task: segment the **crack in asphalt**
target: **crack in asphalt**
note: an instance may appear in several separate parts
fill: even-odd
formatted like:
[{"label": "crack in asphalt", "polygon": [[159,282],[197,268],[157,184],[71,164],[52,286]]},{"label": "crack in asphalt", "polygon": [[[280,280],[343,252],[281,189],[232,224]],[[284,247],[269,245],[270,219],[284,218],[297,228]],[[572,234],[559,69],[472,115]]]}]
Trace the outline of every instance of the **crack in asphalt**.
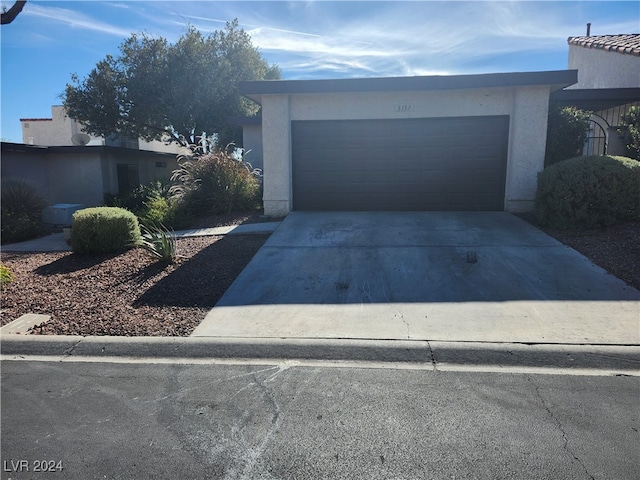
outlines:
[{"label": "crack in asphalt", "polygon": [[280,417],[280,408],[276,398],[276,394],[266,383],[271,381],[283,371],[288,369],[290,366],[279,366],[277,371],[272,374],[264,380],[260,380],[257,375],[253,375],[253,384],[257,386],[264,401],[271,411],[270,427],[264,436],[263,440],[256,448],[250,449],[247,456],[248,460],[240,478],[249,478],[252,471],[257,461],[265,451],[269,444],[275,437],[279,429]]},{"label": "crack in asphalt", "polygon": [[568,437],[559,419],[555,415],[550,408],[540,392],[540,387],[534,383],[527,374],[526,378],[534,387],[536,395],[540,401],[543,407],[557,426],[558,430],[561,432],[564,443],[563,448],[583,469],[585,473],[591,480],[595,480],[595,477],[590,473],[585,465],[582,461],[568,446]]}]

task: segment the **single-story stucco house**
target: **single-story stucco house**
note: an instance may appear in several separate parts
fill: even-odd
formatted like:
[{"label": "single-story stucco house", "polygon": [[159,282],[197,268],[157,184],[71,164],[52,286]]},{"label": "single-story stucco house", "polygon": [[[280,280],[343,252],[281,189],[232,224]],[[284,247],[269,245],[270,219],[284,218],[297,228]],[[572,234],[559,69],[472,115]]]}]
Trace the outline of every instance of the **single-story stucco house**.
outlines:
[{"label": "single-story stucco house", "polygon": [[576,83],[577,70],[442,76],[324,80],[287,80],[242,82],[240,93],[261,105],[262,123],[248,122],[245,128],[244,148],[263,154],[248,158],[264,170],[264,207],[266,215],[281,216],[295,210],[385,210],[390,211],[453,210],[527,211],[533,208],[538,173],[543,169],[550,93]]},{"label": "single-story stucco house", "polygon": [[146,184],[159,179],[168,179],[178,163],[174,154],[107,146],[41,146],[1,142],[2,166],[2,180],[17,180],[24,181],[35,187],[49,204],[80,204],[88,207],[103,205],[105,194],[114,195],[124,193],[141,184]]}]

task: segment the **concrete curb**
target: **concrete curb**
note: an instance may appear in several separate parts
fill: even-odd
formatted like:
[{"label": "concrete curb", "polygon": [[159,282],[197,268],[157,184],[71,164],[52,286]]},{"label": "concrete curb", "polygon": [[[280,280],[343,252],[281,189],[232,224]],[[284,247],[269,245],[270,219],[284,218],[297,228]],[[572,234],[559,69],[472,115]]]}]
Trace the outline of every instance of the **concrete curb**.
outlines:
[{"label": "concrete curb", "polygon": [[66,358],[79,357],[100,357],[104,358],[123,357],[143,359],[271,359],[333,361],[366,361],[382,363],[406,363],[431,365],[435,369],[443,367],[467,366],[578,369],[586,369],[640,372],[640,346],[540,344],[524,344],[395,340],[297,339],[233,338],[203,337],[158,337],[46,336],[2,335],[0,353],[4,356],[41,356]]}]

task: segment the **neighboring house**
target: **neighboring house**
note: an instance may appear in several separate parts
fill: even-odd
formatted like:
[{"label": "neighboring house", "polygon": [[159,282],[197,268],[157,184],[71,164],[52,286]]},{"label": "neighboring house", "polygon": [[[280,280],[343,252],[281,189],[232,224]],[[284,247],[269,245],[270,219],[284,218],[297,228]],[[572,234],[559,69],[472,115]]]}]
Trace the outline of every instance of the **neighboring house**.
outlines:
[{"label": "neighboring house", "polygon": [[[470,75],[358,79],[242,82],[240,93],[262,106],[261,133],[257,123],[245,124],[244,148],[262,151],[265,214],[277,216],[296,210],[466,210],[528,211],[533,208],[538,174],[543,168],[550,93],[576,83],[578,74],[575,69],[549,72],[528,72]],[[261,138],[261,149],[253,145]]]},{"label": "neighboring house", "polygon": [[244,152],[244,160],[249,163],[254,168],[263,170],[262,134],[262,118],[259,116],[251,117],[233,117],[229,119],[230,124],[242,127],[242,149]]},{"label": "neighboring house", "polygon": [[49,204],[81,204],[87,206],[99,206],[103,204],[105,194],[125,193],[134,187],[171,176],[172,171],[177,168],[176,154],[155,152],[108,146],[41,146],[1,142],[2,180],[21,180],[35,186]]},{"label": "neighboring house", "polygon": [[63,106],[52,106],[52,118],[20,118],[22,128],[23,142],[28,145],[55,146],[71,146],[75,145],[86,146],[102,145],[177,154],[180,146],[175,143],[167,144],[161,141],[154,141],[148,142],[142,139],[132,139],[116,135],[106,138],[87,134],[83,142],[80,134],[84,134],[81,124],[67,116]]},{"label": "neighboring house", "polygon": [[590,134],[584,154],[607,154],[620,155],[625,154],[625,148],[617,133],[621,119],[628,111],[631,106],[640,106],[640,34],[622,34],[618,35],[583,36],[569,37],[568,68],[578,70],[578,82],[562,91],[555,92],[551,97],[552,103],[562,106],[573,106],[594,112]]}]

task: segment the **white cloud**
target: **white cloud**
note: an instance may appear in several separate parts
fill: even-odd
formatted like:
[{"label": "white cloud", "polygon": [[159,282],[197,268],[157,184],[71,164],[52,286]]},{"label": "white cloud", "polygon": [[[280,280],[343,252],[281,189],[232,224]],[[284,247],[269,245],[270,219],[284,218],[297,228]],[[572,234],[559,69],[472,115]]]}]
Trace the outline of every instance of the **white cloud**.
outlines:
[{"label": "white cloud", "polygon": [[29,2],[26,6],[23,14],[29,16],[42,17],[53,21],[62,23],[74,28],[84,29],[125,38],[130,35],[131,31],[125,29],[117,26],[105,23],[73,10],[63,8],[46,6]]},{"label": "white cloud", "polygon": [[121,9],[130,9],[131,7],[131,5],[129,4],[113,2],[106,2],[105,5],[111,7]]},{"label": "white cloud", "polygon": [[[500,72],[510,68],[509,61],[500,65],[500,58],[552,54],[557,58],[567,53],[566,37],[584,34],[583,16],[578,15],[584,2],[528,2],[510,1],[482,2],[437,2],[427,1],[405,2],[300,2],[124,2],[116,0],[108,5],[114,8],[129,8],[128,17],[144,27],[149,34],[175,41],[190,24],[204,32],[222,29],[225,23],[236,17],[269,62],[279,64],[287,78],[299,78],[327,72],[332,76],[424,75],[479,72],[497,68]],[[33,4],[31,14],[46,17],[79,28],[89,29],[124,38],[131,34],[121,26],[97,21],[93,18],[64,9]],[[633,31],[637,18],[622,22],[618,16],[617,23],[607,23],[599,17],[591,33],[620,33]]]},{"label": "white cloud", "polygon": [[[542,5],[531,2],[368,2],[336,4],[315,3],[296,10],[294,19],[281,16],[243,16],[246,25],[260,25],[249,30],[254,42],[267,56],[275,59],[283,69],[300,76],[306,71],[325,71],[352,75],[351,68],[361,75],[368,72],[385,75],[418,75],[464,73],[496,68],[501,58],[529,55],[566,55],[567,49],[566,38],[572,35],[582,35],[584,27],[576,14],[581,8],[579,4],[549,2]],[[609,33],[617,33],[634,30],[634,18],[627,22],[607,25],[603,19],[600,28]],[[510,69],[508,61],[504,66],[497,68]]]}]

